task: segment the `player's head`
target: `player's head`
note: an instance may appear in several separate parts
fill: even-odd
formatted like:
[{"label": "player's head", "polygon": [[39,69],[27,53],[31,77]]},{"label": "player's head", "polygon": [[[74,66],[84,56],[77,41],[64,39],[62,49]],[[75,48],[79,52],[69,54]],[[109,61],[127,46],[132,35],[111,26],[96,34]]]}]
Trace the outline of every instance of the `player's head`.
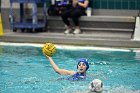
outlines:
[{"label": "player's head", "polygon": [[81,72],[83,72],[89,69],[89,64],[87,59],[85,58],[80,58],[77,65],[77,69]]}]

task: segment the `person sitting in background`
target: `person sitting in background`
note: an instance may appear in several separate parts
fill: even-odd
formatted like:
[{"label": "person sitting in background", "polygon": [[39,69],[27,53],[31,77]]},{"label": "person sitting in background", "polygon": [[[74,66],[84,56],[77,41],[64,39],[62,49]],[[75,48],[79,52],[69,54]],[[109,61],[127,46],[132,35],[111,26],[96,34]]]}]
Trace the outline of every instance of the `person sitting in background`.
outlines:
[{"label": "person sitting in background", "polygon": [[79,22],[79,18],[83,15],[86,15],[86,8],[88,7],[89,1],[87,0],[72,0],[72,7],[67,10],[64,11],[64,13],[63,11],[61,15],[62,19],[66,26],[66,31],[63,33],[68,34],[72,32],[72,28],[73,28],[70,23],[68,19],[69,18],[71,18],[74,23],[75,27],[74,26],[75,30],[74,29],[73,34],[77,34],[81,33]]}]

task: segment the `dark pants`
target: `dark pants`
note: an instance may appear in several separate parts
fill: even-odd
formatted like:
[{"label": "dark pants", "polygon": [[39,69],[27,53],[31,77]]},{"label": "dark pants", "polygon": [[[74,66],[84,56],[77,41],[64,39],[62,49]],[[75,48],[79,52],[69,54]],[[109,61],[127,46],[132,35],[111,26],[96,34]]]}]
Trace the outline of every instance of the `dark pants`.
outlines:
[{"label": "dark pants", "polygon": [[68,19],[69,18],[71,18],[73,21],[75,25],[75,26],[79,26],[79,20],[80,16],[85,15],[85,10],[82,10],[78,8],[72,8],[70,9],[69,9],[63,12],[61,16],[64,23],[68,26],[70,26],[71,25]]}]

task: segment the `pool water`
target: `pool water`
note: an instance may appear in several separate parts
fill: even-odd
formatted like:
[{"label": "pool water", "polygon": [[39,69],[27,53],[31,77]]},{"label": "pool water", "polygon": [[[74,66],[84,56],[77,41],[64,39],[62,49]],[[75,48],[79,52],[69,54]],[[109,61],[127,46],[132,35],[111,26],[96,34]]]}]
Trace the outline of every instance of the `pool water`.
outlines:
[{"label": "pool water", "polygon": [[78,59],[83,57],[88,59],[90,63],[90,67],[87,73],[88,78],[84,81],[70,81],[66,80],[67,76],[63,76],[56,73],[55,72],[46,58],[42,53],[42,51],[41,47],[29,46],[24,46],[0,45],[0,93],[87,93],[90,83],[93,79],[97,78],[102,80],[104,84],[104,89],[103,93],[140,93],[140,50],[126,49],[125,50],[121,49],[116,49],[112,50],[108,49],[87,49],[77,48],[73,49],[57,48],[57,50],[53,58],[56,64],[61,68],[71,70],[77,70],[76,67]]}]

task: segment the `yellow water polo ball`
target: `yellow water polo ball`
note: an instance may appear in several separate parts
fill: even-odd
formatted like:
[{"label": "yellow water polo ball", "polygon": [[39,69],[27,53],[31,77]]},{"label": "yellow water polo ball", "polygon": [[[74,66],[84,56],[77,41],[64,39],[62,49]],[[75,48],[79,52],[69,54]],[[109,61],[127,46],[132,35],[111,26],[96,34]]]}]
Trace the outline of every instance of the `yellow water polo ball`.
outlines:
[{"label": "yellow water polo ball", "polygon": [[50,43],[46,43],[46,45],[45,43],[42,49],[43,53],[48,56],[51,56],[52,57],[56,51],[56,48],[54,44]]}]

